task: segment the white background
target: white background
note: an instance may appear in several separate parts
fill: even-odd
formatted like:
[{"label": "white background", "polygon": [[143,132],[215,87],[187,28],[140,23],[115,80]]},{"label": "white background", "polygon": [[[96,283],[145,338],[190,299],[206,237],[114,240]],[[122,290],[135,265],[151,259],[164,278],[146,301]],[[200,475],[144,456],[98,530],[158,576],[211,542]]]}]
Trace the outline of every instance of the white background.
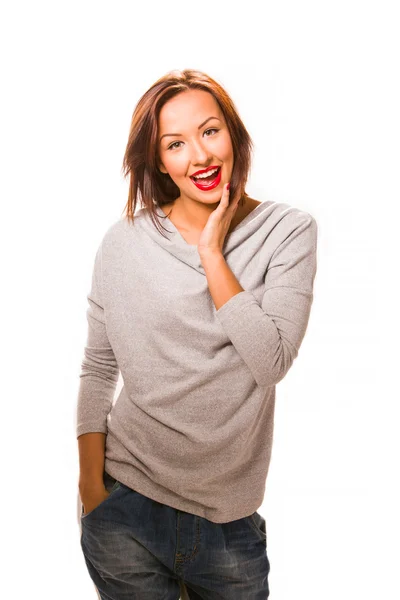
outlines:
[{"label": "white background", "polygon": [[312,213],[319,225],[318,268],[312,312],[306,336],[295,364],[277,388],[274,446],[264,503],[259,511],[267,520],[271,600],[394,600],[400,598],[399,563],[399,308],[398,223],[400,144],[399,23],[395,2],[344,1],[214,2],[81,2],[13,2],[0,8],[1,118],[2,402],[2,573],[1,595],[9,600],[29,597],[86,600],[98,598],[85,566],[79,542],[78,493],[78,447],[75,435],[75,414],[80,368],[86,336],[86,307],[95,250],[107,228],[121,216],[127,200],[128,183],[122,179],[121,168],[133,109],[140,96],[163,74],[173,69],[194,68],[205,71],[227,88],[255,144],[253,167],[247,190],[253,198],[287,203]]}]

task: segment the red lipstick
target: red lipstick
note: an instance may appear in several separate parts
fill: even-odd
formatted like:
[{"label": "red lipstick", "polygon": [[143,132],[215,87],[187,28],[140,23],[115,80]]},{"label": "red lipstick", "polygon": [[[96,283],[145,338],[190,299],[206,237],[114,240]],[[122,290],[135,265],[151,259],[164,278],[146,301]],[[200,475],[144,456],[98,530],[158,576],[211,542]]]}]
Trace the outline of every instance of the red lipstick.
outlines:
[{"label": "red lipstick", "polygon": [[192,176],[196,176],[205,173],[210,170],[213,169],[215,169],[219,167],[219,165],[214,165],[202,170],[200,170],[196,172],[191,174],[191,178]]},{"label": "red lipstick", "polygon": [[[221,166],[212,166],[208,168],[198,171],[190,176],[192,181],[197,188],[203,191],[208,191],[213,189],[217,187],[221,180]],[[215,178],[210,181],[206,181],[205,179],[201,179],[195,180],[193,177],[198,175],[212,170],[213,169],[218,169],[218,172],[215,174]]]}]

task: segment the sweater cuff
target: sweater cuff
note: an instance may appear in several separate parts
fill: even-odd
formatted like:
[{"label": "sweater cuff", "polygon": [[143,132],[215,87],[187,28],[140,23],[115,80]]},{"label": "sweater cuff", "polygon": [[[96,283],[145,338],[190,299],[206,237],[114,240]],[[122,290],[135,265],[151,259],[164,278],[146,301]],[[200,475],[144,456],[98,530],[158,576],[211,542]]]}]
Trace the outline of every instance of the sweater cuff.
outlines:
[{"label": "sweater cuff", "polygon": [[227,323],[229,319],[228,318],[231,313],[235,311],[242,311],[246,307],[252,304],[258,304],[257,300],[251,292],[245,290],[238,293],[233,296],[215,312],[222,324]]},{"label": "sweater cuff", "polygon": [[76,427],[76,438],[77,438],[81,435],[88,433],[93,433],[95,432],[107,434],[108,433],[108,429],[107,424],[101,424],[93,422],[94,423],[86,423],[78,424]]}]

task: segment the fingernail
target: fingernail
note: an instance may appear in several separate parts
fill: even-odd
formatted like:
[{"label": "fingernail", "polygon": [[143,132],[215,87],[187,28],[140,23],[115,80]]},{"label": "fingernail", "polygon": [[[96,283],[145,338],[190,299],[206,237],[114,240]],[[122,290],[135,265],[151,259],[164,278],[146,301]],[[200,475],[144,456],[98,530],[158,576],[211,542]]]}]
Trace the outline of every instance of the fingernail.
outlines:
[{"label": "fingernail", "polygon": [[230,181],[227,185],[227,190],[231,189],[230,188]]}]

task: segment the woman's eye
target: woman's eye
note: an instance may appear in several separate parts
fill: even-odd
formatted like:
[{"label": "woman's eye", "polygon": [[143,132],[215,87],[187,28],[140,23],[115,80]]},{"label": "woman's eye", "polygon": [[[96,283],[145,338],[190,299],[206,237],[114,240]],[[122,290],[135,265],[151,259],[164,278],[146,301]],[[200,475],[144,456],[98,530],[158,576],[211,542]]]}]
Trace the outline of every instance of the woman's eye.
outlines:
[{"label": "woman's eye", "polygon": [[175,142],[169,146],[168,149],[168,150],[173,149],[176,144],[179,144],[183,142]]},{"label": "woman's eye", "polygon": [[[176,148],[180,147],[175,145],[177,144],[181,144],[183,142],[178,141],[173,143],[166,149],[171,150],[175,148]],[[215,128],[209,128],[211,129],[207,129],[204,133],[211,132],[211,131],[218,132],[219,130]],[[205,137],[209,137],[211,136],[207,136]]]}]

